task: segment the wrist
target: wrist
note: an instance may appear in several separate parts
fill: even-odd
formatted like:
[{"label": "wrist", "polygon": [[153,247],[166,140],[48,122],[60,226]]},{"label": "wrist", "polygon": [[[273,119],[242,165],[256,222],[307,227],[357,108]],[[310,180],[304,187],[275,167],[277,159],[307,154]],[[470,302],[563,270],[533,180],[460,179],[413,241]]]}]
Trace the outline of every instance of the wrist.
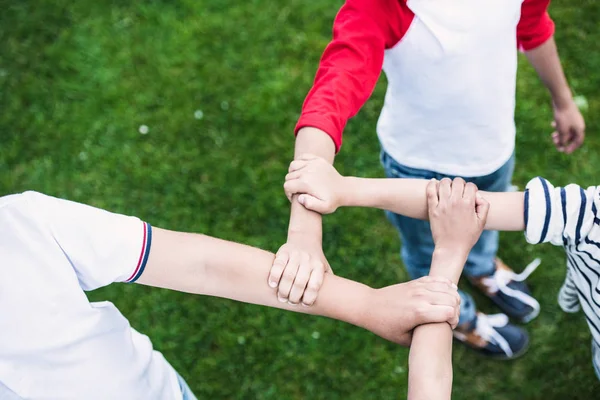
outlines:
[{"label": "wrist", "polygon": [[344,180],[342,184],[343,186],[343,192],[341,197],[340,195],[341,206],[354,207],[358,206],[358,207],[362,206],[360,198],[361,193],[360,188],[360,182],[361,178],[349,176],[347,177],[343,177]]},{"label": "wrist", "polygon": [[353,205],[352,197],[353,197],[355,182],[356,178],[351,177],[341,176],[340,190],[337,197],[338,207],[347,207]]},{"label": "wrist", "polygon": [[574,103],[572,93],[568,87],[556,93],[552,93],[552,100],[554,108],[559,109],[565,109],[570,107]]},{"label": "wrist", "polygon": [[322,232],[321,227],[304,226],[302,227],[290,227],[288,230],[287,242],[299,242],[308,243],[312,242],[321,245],[322,239]]},{"label": "wrist", "polygon": [[467,258],[469,251],[467,250],[455,247],[448,247],[436,246],[433,253],[429,276],[440,276],[449,279],[456,284],[458,281]]}]

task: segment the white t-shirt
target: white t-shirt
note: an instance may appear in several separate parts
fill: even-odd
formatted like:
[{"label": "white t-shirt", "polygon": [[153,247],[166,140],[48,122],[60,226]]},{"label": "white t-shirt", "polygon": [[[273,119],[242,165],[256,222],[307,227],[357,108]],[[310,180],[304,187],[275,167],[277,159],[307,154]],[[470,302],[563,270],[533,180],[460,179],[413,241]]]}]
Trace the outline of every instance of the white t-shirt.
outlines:
[{"label": "white t-shirt", "polygon": [[471,177],[491,174],[508,161],[515,148],[515,131],[514,116],[517,61],[517,25],[520,15],[522,0],[494,0],[486,1],[466,0],[456,3],[446,1],[408,0],[408,7],[416,14],[411,26],[401,41],[386,51],[383,66],[388,82],[384,105],[377,126],[377,132],[383,148],[397,162],[410,167],[435,171],[446,174]]},{"label": "white t-shirt", "polygon": [[99,209],[33,192],[0,197],[0,383],[0,397],[14,395],[30,399],[182,399],[176,373],[160,353],[153,350],[150,340],[132,328],[124,317],[111,302],[89,302],[84,291],[92,290],[117,282],[134,282],[142,273],[149,254],[151,242],[151,227],[137,218],[110,213]]}]

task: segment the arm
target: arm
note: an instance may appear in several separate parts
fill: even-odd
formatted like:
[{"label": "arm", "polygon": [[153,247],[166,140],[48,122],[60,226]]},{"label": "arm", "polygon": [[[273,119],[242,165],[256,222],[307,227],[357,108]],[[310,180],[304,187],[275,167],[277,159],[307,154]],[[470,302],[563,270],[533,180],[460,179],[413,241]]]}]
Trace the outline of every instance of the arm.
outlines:
[{"label": "arm", "polygon": [[458,323],[458,293],[447,280],[426,277],[421,279],[380,289],[373,289],[361,284],[333,276],[326,278],[322,295],[313,308],[293,306],[278,302],[264,278],[273,261],[273,254],[262,250],[197,234],[174,232],[152,227],[139,219],[34,192],[27,192],[22,195],[29,207],[24,210],[32,214],[31,228],[46,235],[56,246],[54,250],[68,258],[68,265],[73,269],[72,276],[83,290],[92,290],[117,282],[132,282],[186,292],[228,298],[236,300],[336,318],[366,328],[387,339],[405,345],[409,344],[413,327],[422,323],[447,321],[454,326]]},{"label": "arm", "polygon": [[540,78],[551,94],[554,113],[553,127],[557,130],[552,136],[555,145],[559,151],[569,154],[575,150],[583,143],[585,132],[585,124],[582,116],[573,100],[572,94],[563,71],[553,35],[554,31],[554,24],[546,11],[550,0],[525,0],[522,6],[521,18],[517,28],[517,36],[519,45],[524,51],[527,58],[538,74]]},{"label": "arm", "polygon": [[[409,356],[409,367],[408,400],[426,400],[447,399],[451,398],[453,374],[452,363],[452,329],[448,323],[437,323],[418,326],[414,331]],[[452,275],[454,282],[458,283],[458,278],[453,271],[461,271],[466,258],[460,262],[461,255],[452,259],[447,256],[455,256],[457,253],[445,254],[439,250],[433,252],[432,262],[429,276],[445,276]]]},{"label": "arm", "polygon": [[458,320],[458,294],[447,280],[427,278],[381,289],[373,289],[365,285],[332,275],[327,275],[318,300],[313,307],[300,307],[278,302],[273,294],[274,290],[267,285],[264,278],[273,261],[274,254],[259,249],[198,234],[183,233],[154,228],[152,243],[146,267],[138,282],[147,285],[193,293],[220,297],[299,312],[320,315],[341,320],[368,329],[389,340],[406,345],[410,340],[410,330],[421,322],[446,321],[455,325]]},{"label": "arm", "polygon": [[[476,196],[477,188],[472,183],[466,184],[459,177],[452,183],[446,178],[439,183],[432,181],[428,183],[427,190],[428,211],[435,245],[430,272],[430,276],[446,277],[456,284],[471,248],[475,244],[483,229],[489,205],[485,200]],[[415,329],[409,357],[409,382],[408,399],[413,400],[421,400],[450,399],[452,390],[452,328],[446,323],[433,323],[419,326]],[[459,225],[461,229],[455,229]]]},{"label": "arm", "polygon": [[[290,195],[291,209],[287,241],[278,251],[268,275],[269,286],[276,289],[277,297],[280,302],[295,304],[312,305],[315,301],[323,280],[325,272],[332,271],[322,249],[322,218],[320,214],[305,208],[296,201],[296,197]],[[335,146],[329,135],[319,129],[307,127],[298,132],[295,148],[295,158],[306,151],[314,152],[331,165],[335,154]],[[292,288],[296,280],[298,281],[296,289]]]},{"label": "arm", "polygon": [[[347,186],[350,190],[344,205],[378,208],[417,219],[428,219],[426,192],[428,181],[420,179],[373,179],[348,177]],[[524,192],[489,192],[481,191],[479,192],[490,204],[490,208],[485,229],[491,230],[514,231],[524,230]]]},{"label": "arm", "polygon": [[[417,219],[428,219],[428,211],[426,195],[427,180],[417,179],[376,179],[349,177],[343,177],[336,171],[334,167],[317,157],[310,155],[304,155],[298,160],[293,162],[290,166],[290,172],[286,177],[285,189],[287,194],[301,193],[297,200],[305,207],[323,214],[334,212],[339,206],[354,206],[378,208]],[[479,191],[491,205],[485,228],[491,230],[501,230],[516,231],[524,229],[524,192],[496,193]]]},{"label": "arm", "polygon": [[[404,3],[391,0],[384,0],[374,3],[367,0],[348,0],[339,11],[333,25],[333,39],[326,48],[320,62],[313,85],[305,100],[301,114],[295,130],[296,134],[295,157],[307,153],[317,154],[331,164],[341,145],[342,132],[348,119],[355,115],[372,93],[381,71],[385,47],[397,40],[402,28],[406,29],[409,24],[399,23],[398,18],[413,18]],[[315,300],[323,279],[324,273],[331,270],[322,250],[322,223],[320,214],[308,211],[290,196],[291,212],[287,242],[279,249],[268,279],[271,287],[278,288],[278,296],[281,301],[296,304],[300,302],[310,306]],[[298,286],[293,290],[292,285]]]}]

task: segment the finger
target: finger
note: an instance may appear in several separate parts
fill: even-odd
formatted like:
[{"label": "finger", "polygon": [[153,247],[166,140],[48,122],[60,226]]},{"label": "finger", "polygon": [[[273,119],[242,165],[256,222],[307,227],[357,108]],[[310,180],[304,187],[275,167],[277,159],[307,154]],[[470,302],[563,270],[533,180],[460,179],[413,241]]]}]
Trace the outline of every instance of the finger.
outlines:
[{"label": "finger", "polygon": [[431,305],[445,306],[456,307],[460,304],[460,297],[457,292],[440,291],[442,292],[430,292],[428,295],[428,300]]},{"label": "finger", "polygon": [[457,326],[459,322],[460,312],[460,307],[456,307],[454,314],[450,320],[448,320],[448,322],[451,326],[454,330]]},{"label": "finger", "polygon": [[313,269],[312,271],[306,288],[302,300],[302,305],[307,306],[312,306],[315,302],[318,296],[318,293],[322,285],[324,277],[323,269],[317,270]]},{"label": "finger", "polygon": [[285,178],[286,182],[288,180],[292,180],[300,178],[303,175],[304,171],[300,169],[301,170],[297,170],[287,173],[289,174],[286,174]]},{"label": "finger", "polygon": [[280,250],[276,255],[272,266],[270,272],[268,279],[268,283],[270,287],[275,288],[277,287],[279,283],[284,270],[287,264],[289,259],[289,255],[287,251]]},{"label": "finger", "polygon": [[439,186],[438,197],[440,201],[450,198],[452,191],[451,187],[452,181],[448,178],[444,178],[440,181]]},{"label": "finger", "polygon": [[299,158],[301,160],[307,161],[311,161],[314,160],[319,159],[319,157],[315,155],[308,153],[304,153],[306,154],[302,154]]},{"label": "finger", "polygon": [[311,266],[307,256],[307,259],[302,262],[299,268],[293,283],[288,300],[288,303],[294,305],[298,305],[304,293],[311,274],[311,272],[314,268]]},{"label": "finger", "polygon": [[412,281],[413,282],[415,282],[425,284],[437,282],[444,283],[450,286],[455,285],[449,279],[441,276],[426,276],[422,277]]},{"label": "finger", "polygon": [[328,206],[326,202],[318,198],[308,194],[302,194],[298,196],[298,202],[303,205],[306,209],[311,210],[317,212],[321,214],[326,214],[330,213],[334,211]]},{"label": "finger", "polygon": [[458,291],[454,287],[450,281],[446,282],[447,281],[438,282],[434,281],[434,282],[427,283],[425,287],[428,291],[433,292],[447,293],[448,294],[454,296],[458,296]]},{"label": "finger", "polygon": [[427,185],[426,189],[426,193],[428,205],[429,210],[436,208],[438,204],[439,201],[438,196],[438,186],[439,182],[435,179],[431,179]]},{"label": "finger", "polygon": [[300,193],[305,193],[309,190],[309,185],[305,182],[299,179],[295,179],[293,180],[289,180],[285,182],[283,186],[285,192],[289,199],[295,194]]},{"label": "finger", "polygon": [[295,160],[290,163],[290,165],[288,171],[289,172],[297,171],[303,168],[308,164],[306,161],[302,160]]},{"label": "finger", "polygon": [[417,321],[416,325],[420,325],[428,323],[439,323],[452,321],[455,317],[456,313],[455,307],[443,305],[431,305],[423,309],[418,313]]},{"label": "finger", "polygon": [[490,203],[478,193],[476,197],[476,213],[478,217],[479,220],[484,224],[486,222],[490,206]]},{"label": "finger", "polygon": [[551,135],[554,145],[558,147],[560,144],[560,138],[558,132],[554,131]]},{"label": "finger", "polygon": [[278,288],[278,297],[279,301],[283,302],[287,302],[290,294],[291,288],[297,273],[300,266],[300,258],[297,252],[293,252],[290,257],[281,277]]},{"label": "finger", "polygon": [[473,202],[473,204],[476,204],[476,195],[478,191],[477,187],[474,183],[470,182],[465,185],[464,193],[463,194],[463,198]]},{"label": "finger", "polygon": [[564,132],[565,131],[557,127],[557,135],[558,141],[559,151],[563,152],[568,141],[568,138],[569,134]]},{"label": "finger", "polygon": [[566,154],[570,154],[582,145],[584,140],[585,134],[583,128],[573,128],[573,136],[571,142],[567,147],[565,150]]},{"label": "finger", "polygon": [[451,197],[456,200],[462,199],[463,197],[465,185],[466,183],[464,179],[459,177],[455,177],[453,181],[451,187]]}]

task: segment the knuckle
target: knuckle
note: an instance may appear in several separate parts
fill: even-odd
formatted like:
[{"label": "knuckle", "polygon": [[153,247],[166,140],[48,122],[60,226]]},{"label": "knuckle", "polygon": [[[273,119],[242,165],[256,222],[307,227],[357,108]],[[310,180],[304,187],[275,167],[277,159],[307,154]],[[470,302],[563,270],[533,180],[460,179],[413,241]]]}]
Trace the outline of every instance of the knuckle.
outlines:
[{"label": "knuckle", "polygon": [[306,286],[306,282],[301,280],[296,279],[296,280],[293,285],[294,288],[298,290],[304,290]]},{"label": "knuckle", "polygon": [[285,280],[287,282],[292,280],[296,275],[294,271],[288,270],[286,269],[283,274],[283,280]]},{"label": "knuckle", "polygon": [[421,306],[417,306],[414,311],[416,316],[420,319],[424,318],[427,313],[426,308],[427,307]]}]

